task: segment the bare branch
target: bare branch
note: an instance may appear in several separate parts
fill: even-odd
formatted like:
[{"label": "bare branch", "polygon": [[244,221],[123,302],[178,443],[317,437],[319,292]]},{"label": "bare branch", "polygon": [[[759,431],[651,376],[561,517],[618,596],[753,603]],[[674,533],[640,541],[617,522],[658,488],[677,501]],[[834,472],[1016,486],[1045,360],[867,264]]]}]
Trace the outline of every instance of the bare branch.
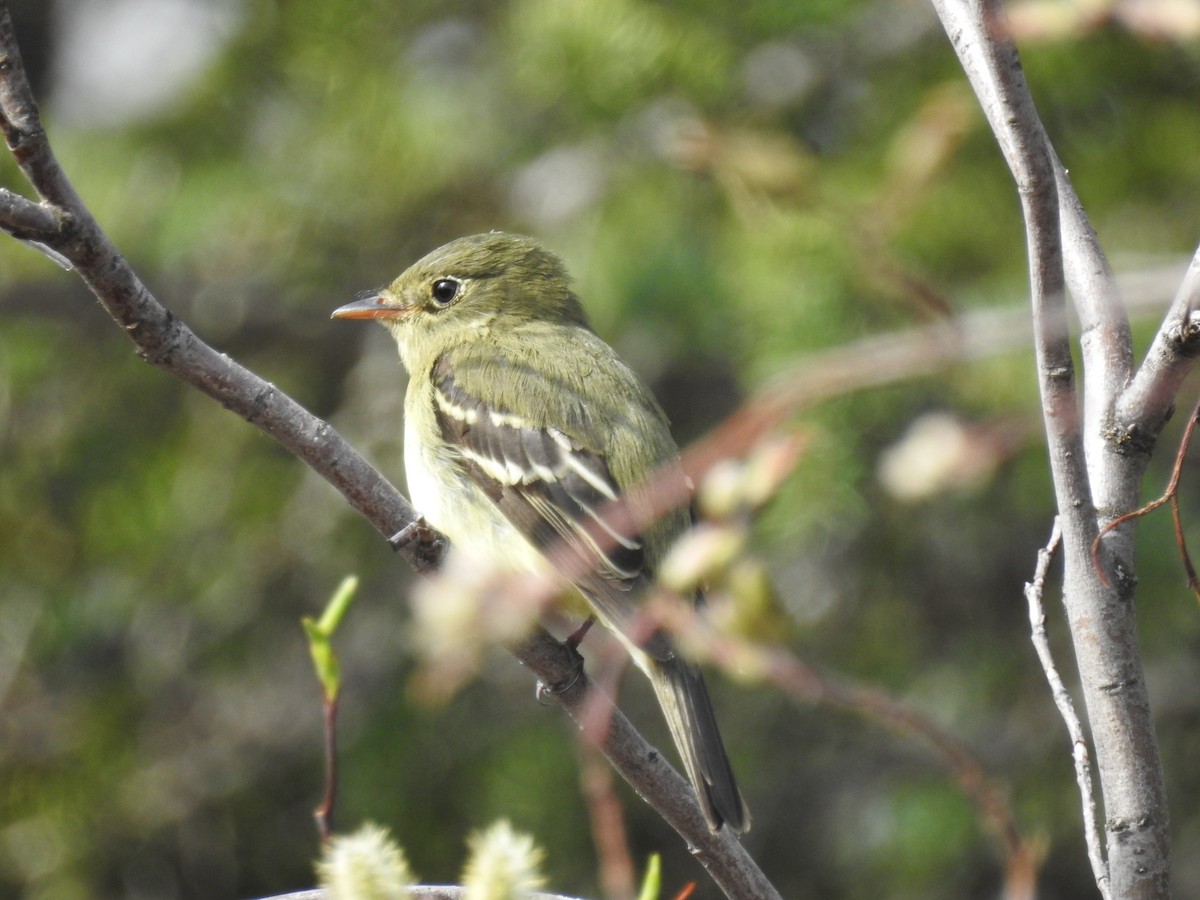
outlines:
[{"label": "bare branch", "polygon": [[1083,385],[1083,442],[1092,483],[1092,501],[1102,509],[1123,497],[1123,484],[1109,477],[1109,469],[1103,463],[1112,431],[1107,425],[1113,414],[1114,399],[1128,383],[1133,369],[1132,335],[1122,293],[1093,228],[1084,211],[1066,170],[1045,137],[1054,170],[1057,188],[1065,280],[1080,319],[1080,346],[1084,371],[1087,375]]},{"label": "bare branch", "polygon": [[1032,640],[1050,687],[1054,701],[1067,728],[1072,744],[1077,783],[1080,791],[1086,844],[1095,880],[1104,900],[1108,900],[1111,894],[1109,876],[1103,855],[1097,823],[1097,813],[1093,788],[1093,778],[1086,736],[1074,707],[1074,703],[1055,666],[1046,631],[1046,619],[1043,601],[1046,575],[1050,564],[1061,543],[1061,529],[1057,517],[1046,547],[1039,551],[1033,580],[1024,585],[1032,631]]},{"label": "bare branch", "polygon": [[1182,477],[1184,463],[1197,426],[1200,422],[1200,401],[1198,401],[1190,416],[1179,444],[1169,483],[1162,495],[1135,510],[1121,515],[1111,520],[1101,529],[1094,542],[1091,551],[1093,566],[1103,576],[1100,559],[1101,543],[1106,534],[1125,523],[1142,517],[1169,503],[1171,504],[1177,545],[1187,577],[1189,587],[1200,597],[1200,584],[1187,547],[1183,527],[1178,488]]},{"label": "bare branch", "polygon": [[1200,352],[1200,248],[1198,248],[1161,327],[1157,333],[1145,359],[1130,384],[1118,395],[1113,414],[1113,440],[1137,453],[1148,456],[1162,428],[1174,410],[1176,396]]},{"label": "bare branch", "polygon": [[[1133,367],[1132,342],[1126,308],[1118,280],[1114,275],[1094,229],[1084,211],[1064,165],[1047,141],[1056,179],[1066,281],[1080,318],[1084,368],[1089,373],[1103,374],[1100,396],[1125,383]],[[1095,421],[1085,414],[1085,421]]]},{"label": "bare branch", "polygon": [[[1040,389],[1063,540],[1065,566],[1064,599],[1092,731],[1106,814],[1108,869],[1114,896],[1165,897],[1169,894],[1169,833],[1165,788],[1138,646],[1132,599],[1132,529],[1114,530],[1105,541],[1112,578],[1099,577],[1087,552],[1099,529],[1094,499],[1099,495],[1107,510],[1134,507],[1146,459],[1107,452],[1104,411],[1112,409],[1128,363],[1123,317],[1114,314],[1115,297],[1105,265],[1096,271],[1098,246],[1073,196],[1063,204],[1072,246],[1089,254],[1071,264],[1083,295],[1081,317],[1091,333],[1084,363],[1098,367],[1088,373],[1087,423],[1081,420],[1067,330],[1059,200],[1066,184],[1029,93],[999,0],[932,0],[982,106],[1016,182],[1027,230]],[[1086,457],[1082,434],[1088,432]]]},{"label": "bare branch", "polygon": [[[80,199],[61,168],[47,140],[21,64],[7,6],[0,8],[0,122],[11,150],[27,178],[53,211],[26,201],[9,204],[24,218],[33,221],[32,208],[47,211],[58,227],[54,230],[40,229],[36,238],[67,258],[146,360],[187,382],[276,439],[325,478],[387,538],[418,520],[413,507],[328,424],[316,418],[276,387],[201,341],[184,323],[168,311],[146,289]],[[420,572],[434,568],[445,546],[435,541],[410,541],[401,551]],[[46,226],[49,220],[41,216],[36,224]]]},{"label": "bare branch", "polygon": [[31,248],[45,255],[67,271],[74,267],[65,257],[45,244],[44,240],[56,240],[61,236],[64,224],[55,214],[53,209],[30,200],[5,188],[0,188],[0,229]]},{"label": "bare branch", "polygon": [[1054,161],[1027,85],[998,0],[934,0],[934,5],[969,78],[1015,179],[1026,224],[1039,381],[1060,508],[1076,510],[1065,530],[1072,537],[1086,538],[1086,546],[1095,530],[1089,481],[1082,452],[1081,425],[1066,310],[1057,182]]},{"label": "bare branch", "polygon": [[5,188],[0,188],[0,228],[19,239],[44,241],[58,238],[62,232],[62,224],[50,208],[34,202]]}]

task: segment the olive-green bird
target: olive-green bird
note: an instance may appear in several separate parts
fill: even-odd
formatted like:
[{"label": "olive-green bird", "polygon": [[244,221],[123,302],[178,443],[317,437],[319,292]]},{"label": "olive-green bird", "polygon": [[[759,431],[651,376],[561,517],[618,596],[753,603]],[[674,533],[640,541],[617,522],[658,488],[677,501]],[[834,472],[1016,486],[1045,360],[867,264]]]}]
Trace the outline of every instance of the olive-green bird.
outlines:
[{"label": "olive-green bird", "polygon": [[710,827],[746,831],[751,819],[735,781],[701,671],[678,655],[666,633],[629,636],[639,597],[671,543],[689,526],[689,515],[682,509],[639,534],[627,534],[603,517],[604,506],[624,493],[636,504],[639,486],[650,472],[679,459],[665,414],[635,373],[591,330],[561,260],[530,238],[494,232],[457,239],[419,260],[384,289],[335,310],[333,317],[377,320],[392,332],[410,377],[405,404],[405,461],[409,490],[415,507],[459,549],[499,568],[546,572],[549,563],[543,553],[565,542],[594,562],[594,572],[574,580],[602,623],[615,632],[650,679]]}]

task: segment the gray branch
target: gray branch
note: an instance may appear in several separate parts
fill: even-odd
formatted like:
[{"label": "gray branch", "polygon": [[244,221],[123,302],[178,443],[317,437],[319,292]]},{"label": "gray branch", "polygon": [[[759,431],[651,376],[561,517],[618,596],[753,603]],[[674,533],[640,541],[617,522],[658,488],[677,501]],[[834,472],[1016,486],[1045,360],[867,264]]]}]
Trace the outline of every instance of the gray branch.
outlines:
[{"label": "gray branch", "polygon": [[[1138,647],[1133,606],[1133,528],[1124,526],[1105,536],[1104,576],[1091,565],[1089,549],[1103,517],[1135,507],[1149,452],[1174,398],[1183,364],[1175,346],[1150,358],[1139,396],[1144,405],[1129,415],[1140,443],[1131,447],[1132,432],[1114,429],[1113,412],[1129,378],[1132,350],[1128,326],[1108,264],[1037,115],[999,0],[932,0],[936,10],[985,113],[1016,183],[1026,224],[1040,390],[1062,534],[1065,565],[1064,600],[1091,729],[1106,816],[1107,866],[1113,896],[1158,898],[1169,896],[1169,826],[1163,776]],[[1064,289],[1068,279],[1083,327],[1081,342],[1086,378],[1086,398],[1081,411],[1071,358]]]},{"label": "gray branch", "polygon": [[1175,398],[1200,351],[1200,249],[1198,249],[1142,365],[1127,388],[1116,399],[1113,418],[1113,431],[1119,440],[1126,442],[1136,451],[1148,456],[1160,431],[1174,410]]},{"label": "gray branch", "polygon": [[0,188],[0,228],[19,239],[39,241],[58,237],[62,233],[63,223],[56,217],[52,208],[34,202],[5,188]]}]

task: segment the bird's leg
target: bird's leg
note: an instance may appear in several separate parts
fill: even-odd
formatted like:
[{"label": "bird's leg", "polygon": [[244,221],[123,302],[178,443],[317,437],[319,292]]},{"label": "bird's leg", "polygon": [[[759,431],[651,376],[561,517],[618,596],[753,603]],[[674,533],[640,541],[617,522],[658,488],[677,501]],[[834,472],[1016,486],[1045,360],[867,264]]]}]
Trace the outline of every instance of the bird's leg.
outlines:
[{"label": "bird's leg", "polygon": [[596,620],[595,615],[589,615],[576,630],[567,637],[564,642],[570,649],[575,650],[579,647]]}]

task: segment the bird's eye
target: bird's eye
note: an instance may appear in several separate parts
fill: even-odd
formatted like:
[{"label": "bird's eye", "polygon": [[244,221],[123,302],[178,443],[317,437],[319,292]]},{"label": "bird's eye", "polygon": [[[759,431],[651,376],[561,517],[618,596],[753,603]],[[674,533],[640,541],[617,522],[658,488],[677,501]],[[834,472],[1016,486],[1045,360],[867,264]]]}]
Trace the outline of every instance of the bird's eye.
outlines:
[{"label": "bird's eye", "polygon": [[461,288],[461,283],[454,279],[439,279],[433,283],[431,293],[432,299],[435,304],[441,307],[447,306],[455,300],[458,295]]}]

